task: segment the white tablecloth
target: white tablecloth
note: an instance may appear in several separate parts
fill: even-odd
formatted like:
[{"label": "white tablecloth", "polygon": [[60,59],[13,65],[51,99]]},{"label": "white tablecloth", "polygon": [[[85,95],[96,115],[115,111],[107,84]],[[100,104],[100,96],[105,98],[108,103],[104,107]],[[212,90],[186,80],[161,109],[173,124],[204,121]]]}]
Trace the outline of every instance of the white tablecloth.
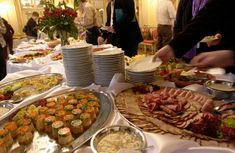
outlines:
[{"label": "white tablecloth", "polygon": [[[211,147],[207,148],[208,147],[202,147],[197,143],[193,141],[189,140],[183,140],[179,138],[179,136],[168,135],[164,135],[152,133],[146,133],[145,131],[145,133],[147,140],[148,146],[152,145],[155,146],[151,149],[147,150],[147,153],[201,153],[208,153],[212,152],[221,153],[235,153],[235,151],[231,150],[231,149]],[[92,85],[86,88],[92,89],[90,88],[97,90],[105,90],[109,93],[113,95],[116,95],[123,90],[132,86],[128,83],[122,83],[123,79],[123,76],[119,74],[116,74],[113,79],[109,88],[101,88],[101,86],[97,85]],[[63,83],[63,85],[56,88],[54,88],[47,92],[42,94],[33,96],[26,99],[20,104],[16,105],[16,107],[22,107],[27,105],[33,102],[38,99],[48,97],[52,95],[55,95],[64,91],[73,89],[66,86],[66,83]],[[6,81],[19,78],[22,77],[31,75],[40,74],[44,72],[53,72],[58,71],[58,66],[55,70],[53,66],[53,65],[43,69],[45,70],[40,72],[38,71],[28,70],[15,73],[9,74],[7,76],[4,80],[0,82],[0,84]],[[118,111],[119,110],[115,109],[111,116],[111,117],[106,126],[113,125],[129,125],[128,121],[124,118],[122,116]],[[75,152],[77,153],[92,153],[91,149],[88,145],[84,145]],[[172,84],[168,84],[168,86],[172,86]],[[195,148],[196,148],[196,152],[195,152]]]}]

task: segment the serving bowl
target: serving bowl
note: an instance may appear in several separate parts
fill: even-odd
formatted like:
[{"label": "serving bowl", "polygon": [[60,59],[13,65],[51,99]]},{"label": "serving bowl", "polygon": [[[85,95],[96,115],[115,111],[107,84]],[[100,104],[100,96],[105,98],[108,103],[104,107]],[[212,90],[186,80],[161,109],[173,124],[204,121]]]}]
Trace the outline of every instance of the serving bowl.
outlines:
[{"label": "serving bowl", "polygon": [[[119,152],[117,151],[124,148],[120,145],[124,142],[130,148],[126,148],[129,149],[140,150],[146,147],[147,145],[147,141],[142,131],[137,128],[131,126],[127,126],[115,125],[116,126],[111,126],[103,128],[95,133],[92,138],[90,142],[91,150],[92,148],[93,153],[102,153],[98,151],[99,149],[100,143],[105,142],[105,144],[110,144],[107,149],[110,149],[110,153],[113,152]],[[133,148],[130,147],[130,140],[133,140],[132,143],[135,142],[133,139],[128,139],[127,137],[119,135],[119,136],[116,135],[121,133],[121,134],[125,133],[125,134],[133,136],[134,139],[135,137],[135,140],[139,140],[135,143],[135,147]],[[110,145],[115,145],[116,148],[119,148],[116,151],[112,150],[112,146]],[[111,139],[107,140],[109,139],[103,140],[108,137],[106,136],[110,136]],[[136,146],[137,144],[138,142],[138,147]],[[112,136],[109,135],[113,134],[112,135]],[[105,151],[109,152],[107,150]]]},{"label": "serving bowl", "polygon": [[215,98],[220,100],[223,99],[235,99],[235,82],[228,81],[222,80],[210,80],[208,81],[204,84],[205,86],[208,90],[209,94]]}]

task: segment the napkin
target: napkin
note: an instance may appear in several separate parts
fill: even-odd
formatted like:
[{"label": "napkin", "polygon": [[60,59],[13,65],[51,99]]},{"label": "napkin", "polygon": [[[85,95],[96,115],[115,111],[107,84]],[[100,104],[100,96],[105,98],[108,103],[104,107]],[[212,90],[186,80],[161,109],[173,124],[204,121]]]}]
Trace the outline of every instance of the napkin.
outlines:
[{"label": "napkin", "polygon": [[107,92],[115,96],[116,96],[121,92],[124,90],[128,89],[129,88],[133,87],[133,84],[129,83],[125,83],[125,79],[124,75],[120,73],[116,73],[113,77],[107,90]]},{"label": "napkin", "polygon": [[175,153],[177,151],[179,152],[187,149],[191,147],[197,147],[201,146],[197,143],[193,141],[187,140],[182,140],[177,138],[173,136],[164,135],[149,133],[145,133],[149,136],[154,140],[155,144],[157,148],[157,153]]}]

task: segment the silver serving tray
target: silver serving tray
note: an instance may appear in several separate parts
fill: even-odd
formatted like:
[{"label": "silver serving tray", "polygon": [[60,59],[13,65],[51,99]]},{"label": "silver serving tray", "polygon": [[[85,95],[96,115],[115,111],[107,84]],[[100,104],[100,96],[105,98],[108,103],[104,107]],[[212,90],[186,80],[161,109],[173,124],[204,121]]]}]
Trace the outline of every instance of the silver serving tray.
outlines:
[{"label": "silver serving tray", "polygon": [[[14,144],[9,152],[10,153],[69,153],[74,151],[80,147],[90,139],[97,131],[103,127],[108,120],[113,110],[113,101],[111,97],[106,93],[102,92],[98,92],[91,90],[82,90],[84,91],[91,92],[99,98],[100,102],[100,111],[98,116],[96,120],[91,126],[89,129],[88,129],[81,135],[77,138],[67,147],[63,147],[58,144],[57,143],[54,139],[50,138],[47,134],[40,134],[39,132],[35,131],[34,133],[34,137],[33,141],[30,145],[26,146],[19,146],[18,142]],[[1,126],[13,117],[16,113],[12,114],[7,118],[1,121],[0,122]],[[61,93],[58,95],[50,96],[53,97],[58,96],[64,94],[73,92],[78,90],[72,90],[74,91],[69,91]],[[32,103],[28,105],[35,104],[40,100],[40,99]],[[13,112],[17,112],[21,109],[19,108]],[[50,98],[49,96],[45,99]]]},{"label": "silver serving tray", "polygon": [[[59,80],[58,84],[54,86],[52,86],[49,90],[54,87],[61,84],[63,81],[63,76],[61,74],[57,73],[48,73],[46,74],[33,75],[31,76],[25,77],[11,81],[4,83],[0,85],[0,90],[8,86],[10,86],[15,84],[21,81],[29,79],[34,79],[45,76],[56,76],[61,77],[61,80]],[[14,99],[12,98],[8,100],[3,100],[1,101],[0,99],[0,102],[7,102],[14,103],[18,103],[22,101],[28,97],[22,97],[18,99]],[[47,92],[45,91],[41,92],[39,92],[40,94],[44,92]],[[20,88],[15,91],[22,89]],[[33,95],[35,95],[34,93]]]}]

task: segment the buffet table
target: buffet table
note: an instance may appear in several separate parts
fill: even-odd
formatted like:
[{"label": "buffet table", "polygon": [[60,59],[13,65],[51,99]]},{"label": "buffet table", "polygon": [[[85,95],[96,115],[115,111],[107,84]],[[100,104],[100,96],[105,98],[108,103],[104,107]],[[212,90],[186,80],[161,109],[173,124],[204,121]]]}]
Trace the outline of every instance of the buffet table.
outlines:
[{"label": "buffet table", "polygon": [[[148,146],[153,146],[152,148],[147,150],[147,153],[181,153],[185,152],[185,153],[189,152],[190,153],[189,148],[194,149],[196,148],[200,153],[207,153],[210,151],[212,152],[220,150],[222,151],[217,153],[231,153],[235,152],[235,150],[228,149],[222,147],[227,147],[226,144],[219,144],[215,141],[204,141],[203,147],[200,147],[200,144],[194,141],[194,139],[191,140],[190,137],[183,137],[178,135],[174,135],[165,133],[164,134],[158,133],[160,134],[144,132],[147,139]],[[83,89],[92,89],[98,91],[103,91],[109,93],[114,97],[119,93],[124,90],[133,86],[132,84],[124,82],[124,77],[120,74],[116,74],[113,78],[111,82],[109,87],[102,87],[98,85],[93,84]],[[58,69],[53,69],[53,65],[50,69],[50,67],[45,68],[39,72],[40,71],[29,70],[8,74],[6,78],[0,82],[1,83],[23,77],[31,75],[35,75],[45,73],[58,72]],[[52,89],[45,93],[38,95],[30,97],[24,100],[20,105],[26,105],[43,97],[47,97],[53,95],[55,95],[64,91],[70,90],[75,88],[67,87],[65,81],[62,85]],[[135,126],[124,118],[119,112],[115,106],[113,111],[105,126],[114,125],[131,125]],[[89,142],[84,145],[75,151],[77,153],[92,153]],[[185,88],[187,89],[199,91],[204,91],[203,87],[199,85],[192,85]],[[166,86],[170,87],[174,87],[174,84],[170,82],[158,81],[156,83]],[[17,103],[15,107],[20,106]],[[219,145],[219,148],[215,147]],[[206,146],[212,146],[210,147],[205,147]],[[40,153],[40,150],[37,151]]]},{"label": "buffet table", "polygon": [[[223,153],[235,153],[235,144],[219,143],[217,141],[209,140],[198,141],[195,137],[191,137],[186,135],[175,135],[160,131],[161,132],[150,133],[152,132],[144,132],[146,137],[148,146],[153,146],[145,152],[150,153],[195,153],[193,152],[204,153],[214,152]],[[112,57],[111,60],[108,58],[106,59],[98,54],[96,58],[97,65],[96,69],[95,73],[101,74],[100,80],[94,80],[97,81],[101,81],[102,83],[104,77],[108,74],[113,76],[113,77],[108,87],[102,87],[101,85],[91,84],[90,86],[83,88],[99,92],[101,91],[107,93],[112,99],[112,104],[114,108],[106,122],[104,126],[106,127],[112,125],[131,125],[136,127],[139,125],[135,125],[130,121],[125,118],[123,113],[118,108],[117,103],[114,103],[118,95],[125,90],[133,87],[133,84],[125,82],[124,76],[119,73],[115,73],[114,77],[109,69],[116,70],[116,67],[105,66],[111,63],[109,62],[115,59],[119,59],[116,62],[118,68],[119,65],[121,70],[124,66],[124,61],[120,62],[124,56],[122,52],[120,52],[115,56],[109,53],[109,57]],[[64,65],[61,59],[53,62],[51,53],[44,57],[38,58],[22,63],[14,63],[8,60],[7,66],[7,70],[8,74],[0,83],[0,84],[23,77],[41,74],[50,73],[60,73],[65,78],[66,78],[65,73]],[[41,99],[47,97],[53,96],[63,92],[82,88],[72,88],[67,86],[66,79],[63,80],[65,81],[59,86],[57,86],[41,94],[36,95],[28,97],[19,104],[14,104],[14,108],[22,107],[28,105],[33,102]],[[223,80],[228,80],[234,82],[235,78],[235,75],[231,74],[224,74],[224,70],[215,68],[207,71],[209,73],[214,75],[216,79]],[[204,86],[196,84],[192,84],[183,88],[189,90],[202,93],[207,94],[207,90]],[[92,153],[91,148],[88,142],[78,147],[78,149],[74,152],[79,153]],[[174,82],[158,80],[153,83],[162,87],[167,87],[174,88],[176,87]],[[40,145],[36,144],[34,148],[34,152],[41,153],[45,153],[45,148],[40,150]],[[129,72],[130,77],[137,77],[133,79],[142,79],[143,75],[133,73]],[[150,80],[153,79],[154,73],[150,75]],[[100,69],[101,64],[106,69]],[[1,116],[0,119],[5,117],[7,116]],[[18,52],[24,52],[22,49]],[[150,74],[146,73],[144,76]],[[51,150],[47,148],[49,152]],[[104,72],[108,72],[107,74]]]}]

